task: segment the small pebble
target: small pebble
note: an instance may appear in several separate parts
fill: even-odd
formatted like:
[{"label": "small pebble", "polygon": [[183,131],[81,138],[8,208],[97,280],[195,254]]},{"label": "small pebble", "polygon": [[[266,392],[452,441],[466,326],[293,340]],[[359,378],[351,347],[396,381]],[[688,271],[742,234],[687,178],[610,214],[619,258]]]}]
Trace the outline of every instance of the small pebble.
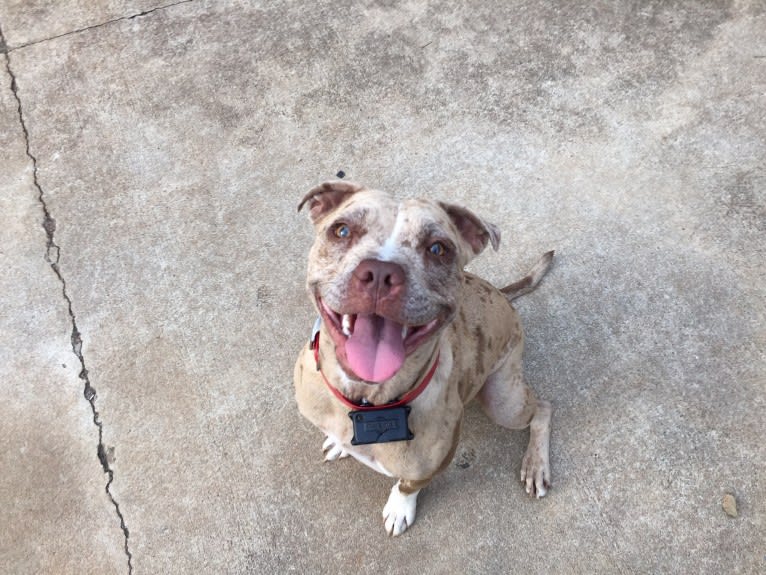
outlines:
[{"label": "small pebble", "polygon": [[722,504],[723,509],[729,517],[736,517],[738,516],[736,499],[733,494],[725,493],[723,497]]},{"label": "small pebble", "polygon": [[345,177],[345,172],[341,170],[337,172],[336,177],[340,178],[341,179]]}]

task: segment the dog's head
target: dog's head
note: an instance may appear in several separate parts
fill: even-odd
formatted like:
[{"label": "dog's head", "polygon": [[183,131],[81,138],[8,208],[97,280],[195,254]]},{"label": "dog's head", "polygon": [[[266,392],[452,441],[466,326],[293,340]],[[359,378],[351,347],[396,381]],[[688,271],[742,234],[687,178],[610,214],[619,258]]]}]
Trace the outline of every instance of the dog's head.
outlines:
[{"label": "dog's head", "polygon": [[497,229],[463,207],[429,200],[397,201],[387,194],[344,181],[330,181],[309,190],[297,209],[308,205],[310,217],[315,226],[316,237],[310,253],[307,280],[308,289],[335,345],[337,359],[348,375],[369,382],[383,382],[397,373],[409,355],[440,332],[454,317],[462,284],[463,267],[489,244],[498,249],[500,234]]}]

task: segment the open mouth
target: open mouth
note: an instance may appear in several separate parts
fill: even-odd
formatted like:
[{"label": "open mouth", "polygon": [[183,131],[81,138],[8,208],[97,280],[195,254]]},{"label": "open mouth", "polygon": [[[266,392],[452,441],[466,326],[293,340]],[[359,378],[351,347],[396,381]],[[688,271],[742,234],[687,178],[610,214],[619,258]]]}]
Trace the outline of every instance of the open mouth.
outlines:
[{"label": "open mouth", "polygon": [[442,322],[439,317],[423,325],[407,325],[377,314],[341,314],[331,309],[322,299],[318,298],[320,312],[336,345],[338,359],[358,377],[369,382],[380,383],[392,377],[402,366],[406,357],[441,326]]}]

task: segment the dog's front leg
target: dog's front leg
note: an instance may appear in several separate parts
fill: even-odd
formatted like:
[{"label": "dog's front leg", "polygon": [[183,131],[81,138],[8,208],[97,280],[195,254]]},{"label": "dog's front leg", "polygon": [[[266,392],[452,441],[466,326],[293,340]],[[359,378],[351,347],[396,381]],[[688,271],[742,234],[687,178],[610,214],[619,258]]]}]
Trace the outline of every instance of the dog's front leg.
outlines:
[{"label": "dog's front leg", "polygon": [[385,521],[385,529],[389,535],[397,536],[401,534],[415,522],[417,497],[421,489],[431,481],[429,480],[408,480],[400,479],[393,487],[383,511],[383,517]]},{"label": "dog's front leg", "polygon": [[327,436],[323,444],[322,449],[325,456],[324,459],[326,462],[330,462],[346,458],[351,454],[343,448],[342,444],[338,439],[328,433]]}]

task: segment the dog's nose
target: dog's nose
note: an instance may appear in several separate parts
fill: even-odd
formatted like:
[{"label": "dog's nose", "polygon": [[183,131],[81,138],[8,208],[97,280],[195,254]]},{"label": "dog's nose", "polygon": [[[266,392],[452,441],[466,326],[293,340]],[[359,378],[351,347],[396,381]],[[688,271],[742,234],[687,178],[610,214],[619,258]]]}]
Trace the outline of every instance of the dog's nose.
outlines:
[{"label": "dog's nose", "polygon": [[362,288],[372,295],[382,298],[394,294],[399,290],[397,289],[405,283],[405,274],[403,268],[397,264],[373,259],[369,259],[361,262],[353,272],[354,277]]}]

